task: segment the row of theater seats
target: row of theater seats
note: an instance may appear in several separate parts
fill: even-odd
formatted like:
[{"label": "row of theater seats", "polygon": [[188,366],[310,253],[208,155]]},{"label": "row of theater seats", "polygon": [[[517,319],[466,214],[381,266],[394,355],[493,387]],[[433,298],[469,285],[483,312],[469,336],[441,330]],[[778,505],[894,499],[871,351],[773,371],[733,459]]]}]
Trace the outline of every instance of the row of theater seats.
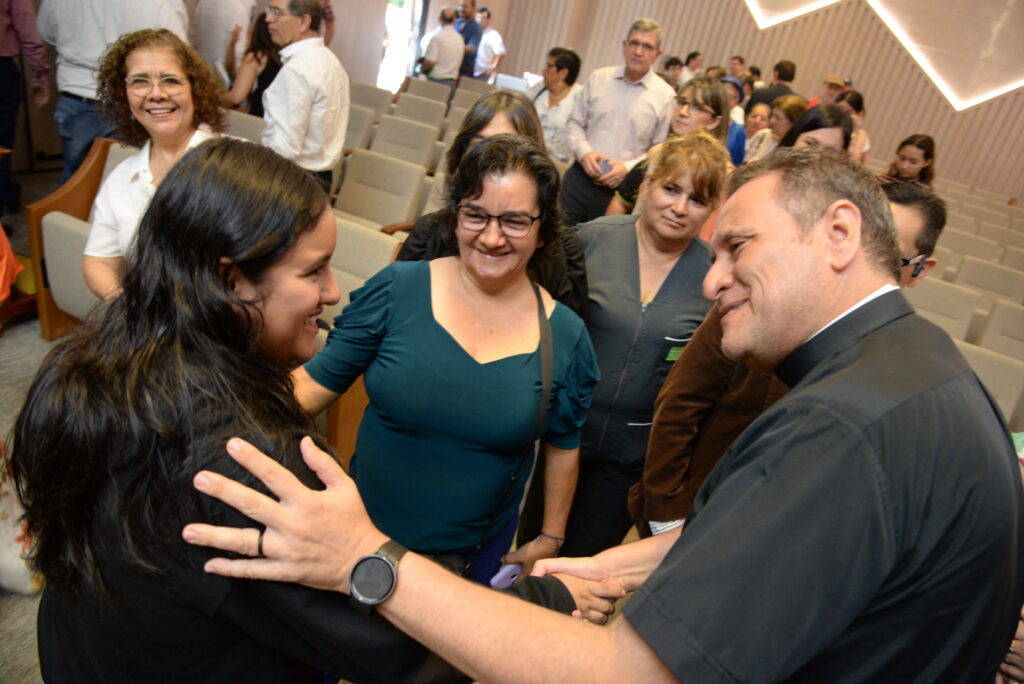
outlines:
[{"label": "row of theater seats", "polygon": [[[1024,431],[1024,210],[1007,204],[1008,197],[939,177],[934,183],[935,191],[947,203],[947,224],[934,251],[938,264],[932,276],[903,291],[919,313],[944,329],[956,342],[961,351],[994,397],[1014,431]],[[885,161],[876,161],[868,166],[876,173],[885,171]]]}]

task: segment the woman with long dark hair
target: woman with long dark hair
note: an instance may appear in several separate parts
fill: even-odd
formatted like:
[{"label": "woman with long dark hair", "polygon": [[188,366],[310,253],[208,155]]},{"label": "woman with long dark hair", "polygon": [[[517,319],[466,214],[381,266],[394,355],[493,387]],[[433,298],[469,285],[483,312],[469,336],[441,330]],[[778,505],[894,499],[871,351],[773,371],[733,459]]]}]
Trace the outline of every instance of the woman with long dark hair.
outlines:
[{"label": "woman with long dark hair", "polygon": [[323,682],[323,672],[361,681],[417,679],[429,672],[430,657],[387,628],[328,595],[261,582],[215,580],[201,570],[206,556],[183,543],[178,532],[183,523],[196,518],[255,527],[255,522],[193,495],[192,478],[202,467],[242,475],[224,451],[228,438],[240,434],[274,453],[305,482],[316,482],[299,455],[299,440],[314,428],[294,397],[289,370],[315,353],[318,314],[340,298],[329,264],[336,240],[336,224],[327,198],[311,176],[263,146],[223,137],[197,147],[172,168],[154,196],[139,229],[136,249],[128,256],[120,294],[55,348],[40,368],[16,423],[11,463],[32,539],[31,563],[47,580],[38,617],[40,663],[45,681]]},{"label": "woman with long dark hair", "polygon": [[793,124],[779,142],[779,148],[793,147],[799,149],[821,147],[837,147],[847,151],[853,134],[853,121],[843,109],[834,104],[821,104],[807,110]]},{"label": "woman with long dark hair", "polygon": [[884,179],[912,183],[928,190],[932,190],[932,184],[935,174],[935,142],[931,136],[924,134],[914,134],[904,139],[899,145],[896,157],[884,175]]},{"label": "woman with long dark hair", "polygon": [[[261,13],[254,19],[248,47],[236,72],[230,91],[220,94],[221,102],[225,107],[237,107],[248,99],[248,114],[262,118],[264,113],[262,99],[263,93],[271,84],[282,66],[277,46],[273,43],[266,22],[266,13]],[[228,55],[234,56],[233,43]]]}]

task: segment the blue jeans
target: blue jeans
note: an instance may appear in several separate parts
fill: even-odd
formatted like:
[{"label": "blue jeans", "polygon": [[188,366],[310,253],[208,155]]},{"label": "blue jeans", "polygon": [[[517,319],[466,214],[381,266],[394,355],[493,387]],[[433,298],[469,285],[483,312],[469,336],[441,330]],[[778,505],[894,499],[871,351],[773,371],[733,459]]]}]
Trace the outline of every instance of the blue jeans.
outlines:
[{"label": "blue jeans", "polygon": [[109,137],[114,133],[115,127],[104,115],[99,105],[77,100],[62,94],[58,99],[55,114],[56,129],[61,138],[64,160],[62,183],[66,181],[78,168],[84,160],[94,139],[98,137]]}]

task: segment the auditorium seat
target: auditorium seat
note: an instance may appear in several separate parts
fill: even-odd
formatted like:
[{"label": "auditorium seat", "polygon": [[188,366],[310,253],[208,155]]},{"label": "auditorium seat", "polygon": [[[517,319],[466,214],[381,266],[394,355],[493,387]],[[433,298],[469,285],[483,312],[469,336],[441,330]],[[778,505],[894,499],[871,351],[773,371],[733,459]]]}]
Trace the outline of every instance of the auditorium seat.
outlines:
[{"label": "auditorium seat", "polygon": [[977,222],[974,217],[954,211],[949,211],[947,215],[946,228],[952,228],[963,232],[975,234],[977,230]]},{"label": "auditorium seat", "polygon": [[459,88],[456,91],[451,102],[451,107],[470,109],[480,97],[481,93],[471,90]]},{"label": "auditorium seat", "polygon": [[350,81],[349,87],[350,93],[350,104],[357,104],[369,108],[374,112],[374,119],[377,120],[385,111],[394,96],[390,91],[366,84],[353,81]]},{"label": "auditorium seat", "polygon": [[979,291],[982,295],[977,307],[989,311],[995,299],[1002,299],[1019,304],[1024,303],[1024,273],[998,264],[992,263],[970,256],[965,256],[959,268],[954,283]]},{"label": "auditorium seat", "polygon": [[950,249],[955,253],[964,256],[970,256],[997,263],[1002,255],[1003,247],[994,241],[952,228],[945,228],[939,238],[938,243],[944,247]]},{"label": "auditorium seat", "polygon": [[457,86],[460,89],[476,92],[478,96],[494,90],[494,86],[482,80],[476,79],[464,75],[459,78]]},{"label": "auditorium seat", "polygon": [[350,105],[349,114],[344,145],[345,150],[351,150],[359,148],[368,148],[370,134],[375,117],[373,110],[361,105]]},{"label": "auditorium seat", "polygon": [[382,226],[414,219],[420,202],[424,172],[423,167],[369,150],[356,149],[347,159],[345,173],[335,204],[335,213],[346,219],[376,230]]},{"label": "auditorium seat", "polygon": [[436,129],[440,128],[443,119],[448,108],[446,103],[441,102],[409,93],[401,93],[398,97],[392,112],[394,115],[429,125]]},{"label": "auditorium seat", "polygon": [[1024,431],[1024,362],[1006,356],[965,342],[954,340],[957,346],[975,373],[991,395],[1002,412],[1012,431]]},{"label": "auditorium seat", "polygon": [[950,337],[962,340],[966,339],[975,311],[982,294],[968,288],[943,281],[930,276],[913,287],[903,288],[903,294],[921,316],[941,327]]},{"label": "auditorium seat", "polygon": [[[102,181],[118,163],[138,152],[137,148],[123,146],[109,139],[96,138],[78,171],[53,193],[25,207],[26,222],[31,251],[41,336],[47,340],[52,340],[71,331],[91,307],[90,302],[97,301],[85,285],[82,273],[82,253],[89,228],[88,222],[94,200]],[[54,212],[61,212],[64,216],[52,218],[44,222],[44,218]]]},{"label": "auditorium seat", "polygon": [[1024,362],[1024,306],[1001,300],[997,300],[993,305],[990,314],[983,323],[979,334],[976,340],[968,340],[982,347]]},{"label": "auditorium seat", "polygon": [[973,217],[979,222],[987,222],[1002,226],[1008,225],[1009,221],[1005,214],[1000,211],[996,211],[978,204],[963,204],[960,208],[960,213]]},{"label": "auditorium seat", "polygon": [[257,143],[261,143],[262,139],[262,132],[266,124],[264,119],[247,113],[232,109],[226,110],[227,126],[226,134],[253,142]]},{"label": "auditorium seat", "polygon": [[437,138],[437,128],[398,116],[385,114],[381,116],[380,123],[375,130],[369,149],[375,152],[396,158],[422,167],[425,173],[434,150],[434,144]]},{"label": "auditorium seat", "polygon": [[458,131],[469,109],[458,107],[451,107],[440,128],[440,138],[445,138],[450,131]]},{"label": "auditorium seat", "polygon": [[1020,271],[1024,271],[1024,248],[1020,248],[1009,246],[1004,249],[1004,254],[1001,260],[1000,264]]},{"label": "auditorium seat", "polygon": [[406,92],[422,97],[447,104],[451,94],[451,89],[446,85],[418,78],[410,78],[407,82]]},{"label": "auditorium seat", "polygon": [[986,222],[980,222],[977,233],[981,237],[992,240],[1005,247],[1010,246],[1018,248],[1024,248],[1024,232]]}]

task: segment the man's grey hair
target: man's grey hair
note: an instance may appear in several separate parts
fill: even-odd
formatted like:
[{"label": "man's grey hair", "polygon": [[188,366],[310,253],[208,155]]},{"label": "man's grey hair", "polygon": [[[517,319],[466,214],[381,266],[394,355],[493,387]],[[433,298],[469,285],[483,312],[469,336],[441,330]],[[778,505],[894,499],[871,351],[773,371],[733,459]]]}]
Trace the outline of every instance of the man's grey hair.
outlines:
[{"label": "man's grey hair", "polygon": [[657,32],[656,43],[656,48],[661,50],[663,39],[663,31],[661,25],[655,20],[648,18],[639,18],[633,22],[627,33],[626,40],[629,40],[634,31],[647,32]]},{"label": "man's grey hair", "polygon": [[289,0],[289,13],[296,16],[309,15],[311,20],[310,30],[314,32],[319,32],[320,27],[323,17],[323,6],[320,0]]},{"label": "man's grey hair", "polygon": [[766,157],[739,167],[730,177],[727,193],[730,197],[746,184],[762,176],[777,174],[779,178],[778,200],[794,218],[802,231],[807,232],[832,203],[842,199],[849,200],[859,209],[862,218],[861,243],[866,255],[879,271],[898,279],[901,262],[897,236],[887,198],[876,179],[855,163],[845,151],[837,148],[827,148],[810,151],[781,148]]}]

